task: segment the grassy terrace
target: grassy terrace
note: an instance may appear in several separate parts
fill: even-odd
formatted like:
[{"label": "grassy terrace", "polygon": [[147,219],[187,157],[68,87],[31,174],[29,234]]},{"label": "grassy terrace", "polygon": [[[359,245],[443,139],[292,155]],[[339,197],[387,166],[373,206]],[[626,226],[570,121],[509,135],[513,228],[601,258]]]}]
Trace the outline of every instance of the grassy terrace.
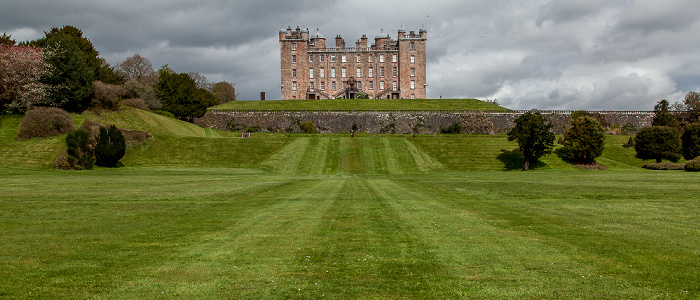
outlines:
[{"label": "grassy terrace", "polygon": [[628,137],[608,136],[606,151],[599,161],[610,168],[602,172],[573,169],[554,155],[546,156],[535,171],[509,171],[519,164],[514,144],[501,136],[433,135],[413,138],[409,135],[303,135],[257,134],[246,140],[129,108],[119,114],[76,116],[76,123],[89,117],[153,132],[154,140],[127,151],[124,168],[83,171],[57,171],[45,167],[61,148],[62,137],[15,141],[18,117],[0,117],[0,183],[0,298],[297,298],[442,299],[447,298],[524,299],[698,299],[700,276],[700,211],[698,174],[680,171],[659,172],[640,169],[631,149],[621,147]]},{"label": "grassy terrace", "polygon": [[343,100],[284,100],[262,101],[236,101],[214,107],[211,109],[250,109],[254,110],[261,109],[300,110],[508,110],[499,106],[474,99],[363,99],[345,99]]}]

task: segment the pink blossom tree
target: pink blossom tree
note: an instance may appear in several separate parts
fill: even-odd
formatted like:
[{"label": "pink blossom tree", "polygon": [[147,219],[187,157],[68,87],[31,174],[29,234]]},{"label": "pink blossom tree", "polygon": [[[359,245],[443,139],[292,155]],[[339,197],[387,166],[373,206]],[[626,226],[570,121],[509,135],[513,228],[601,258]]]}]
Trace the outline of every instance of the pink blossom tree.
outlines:
[{"label": "pink blossom tree", "polygon": [[41,78],[51,73],[51,66],[47,63],[45,58],[50,54],[39,48],[28,46],[12,46],[4,45],[0,47],[0,110],[4,111],[23,112],[37,106],[51,106],[48,97],[52,87],[46,84],[41,82]]}]

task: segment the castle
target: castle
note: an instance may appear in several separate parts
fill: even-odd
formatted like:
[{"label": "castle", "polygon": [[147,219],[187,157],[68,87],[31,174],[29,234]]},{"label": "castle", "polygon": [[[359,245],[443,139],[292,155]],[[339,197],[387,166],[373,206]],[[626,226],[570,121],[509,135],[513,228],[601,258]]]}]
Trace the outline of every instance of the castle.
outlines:
[{"label": "castle", "polygon": [[326,38],[318,32],[310,36],[308,29],[290,28],[280,30],[279,35],[281,59],[281,99],[334,99],[339,98],[352,99],[365,94],[372,99],[426,99],[426,51],[427,29],[420,29],[417,35],[413,30],[407,34],[403,27],[398,30],[398,40],[392,40],[388,34],[381,33],[374,38],[374,43],[369,47],[366,34],[357,41],[354,48],[347,48],[344,41],[338,34],[335,39],[335,48],[326,48]]}]

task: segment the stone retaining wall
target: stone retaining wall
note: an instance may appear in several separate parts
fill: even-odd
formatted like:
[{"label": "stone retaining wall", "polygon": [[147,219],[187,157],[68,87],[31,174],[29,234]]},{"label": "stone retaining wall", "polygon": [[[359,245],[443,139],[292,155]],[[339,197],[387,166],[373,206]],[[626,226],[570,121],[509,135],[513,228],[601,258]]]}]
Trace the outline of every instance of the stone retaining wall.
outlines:
[{"label": "stone retaining wall", "polygon": [[[262,130],[273,132],[300,132],[299,122],[312,121],[321,133],[335,133],[350,132],[353,124],[357,125],[359,132],[376,133],[391,133],[400,134],[411,133],[430,134],[439,133],[440,127],[446,127],[456,122],[460,123],[467,133],[492,134],[499,134],[507,132],[514,125],[513,121],[525,112],[480,112],[476,111],[432,112],[428,111],[418,112],[399,111],[395,112],[369,111],[221,111],[211,110],[194,122],[200,126],[233,131],[243,131],[252,126],[257,126]],[[617,112],[604,111],[592,113],[600,114],[613,128],[618,128],[630,123],[637,129],[650,125],[653,116],[653,112]],[[569,126],[571,112],[554,112],[540,111],[554,126],[553,131],[557,134],[563,134]]]}]

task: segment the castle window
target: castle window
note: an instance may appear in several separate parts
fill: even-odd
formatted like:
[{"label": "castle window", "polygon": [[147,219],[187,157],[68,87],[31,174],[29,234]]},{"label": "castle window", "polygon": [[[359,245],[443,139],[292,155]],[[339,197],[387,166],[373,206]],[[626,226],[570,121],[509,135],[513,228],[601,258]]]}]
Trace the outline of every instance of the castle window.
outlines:
[{"label": "castle window", "polygon": [[293,82],[292,83],[292,90],[296,91],[297,89],[297,82],[295,81]]},{"label": "castle window", "polygon": [[359,68],[358,66],[357,71],[356,77],[361,78],[362,76],[362,72],[360,66]]},{"label": "castle window", "polygon": [[331,55],[331,59],[330,62],[333,63],[335,62],[335,55]]},{"label": "castle window", "polygon": [[314,82],[310,82],[310,91],[314,91]]},{"label": "castle window", "polygon": [[332,83],[332,90],[335,91],[336,89],[336,83],[334,80]]},{"label": "castle window", "polygon": [[415,89],[415,80],[411,80],[410,84],[410,88],[413,89]]},{"label": "castle window", "polygon": [[314,60],[314,55],[312,54],[313,55],[309,55],[309,62],[313,62]]},{"label": "castle window", "polygon": [[415,77],[415,68],[411,68],[411,75],[409,76],[414,77]]},{"label": "castle window", "polygon": [[296,55],[292,55],[292,63],[296,63],[297,62]]},{"label": "castle window", "polygon": [[357,82],[356,83],[358,91],[359,90],[361,90],[361,82],[359,81]]},{"label": "castle window", "polygon": [[368,77],[372,78],[373,76],[373,68],[371,67],[369,67],[368,72]]},{"label": "castle window", "polygon": [[322,64],[325,60],[325,56],[326,55],[322,54],[320,56],[320,61]]},{"label": "castle window", "polygon": [[392,73],[393,77],[397,77],[397,67],[393,67],[392,69]]},{"label": "castle window", "polygon": [[397,91],[397,81],[393,81],[392,87],[393,91]]},{"label": "castle window", "polygon": [[320,75],[319,73],[320,78],[325,78],[325,69],[323,68],[320,69]]},{"label": "castle window", "polygon": [[373,81],[369,81],[369,85],[368,88],[369,90],[373,90]]},{"label": "castle window", "polygon": [[415,99],[415,94],[411,94],[410,99]]},{"label": "castle window", "polygon": [[336,70],[334,66],[331,70],[331,78],[335,78],[336,76]]},{"label": "castle window", "polygon": [[297,78],[296,72],[297,74],[296,69],[292,69],[292,78]]},{"label": "castle window", "polygon": [[344,53],[341,57],[341,62],[345,63],[346,61],[347,63],[347,57]]},{"label": "castle window", "polygon": [[345,81],[343,81],[342,86],[343,91],[344,90],[347,89],[347,82]]},{"label": "castle window", "polygon": [[292,43],[291,46],[291,50],[294,51],[296,50],[296,43]]},{"label": "castle window", "polygon": [[384,67],[380,67],[380,77],[384,77]]},{"label": "castle window", "polygon": [[356,58],[356,62],[359,63],[361,62],[361,54],[357,54]]},{"label": "castle window", "polygon": [[415,63],[415,55],[411,55],[410,59],[410,63],[412,64]]},{"label": "castle window", "polygon": [[310,69],[309,70],[309,78],[312,79],[314,78],[314,69],[312,68]]},{"label": "castle window", "polygon": [[341,76],[342,78],[346,78],[346,69],[344,66],[341,71]]},{"label": "castle window", "polygon": [[321,81],[320,85],[320,89],[323,90],[325,90],[325,82],[323,81]]},{"label": "castle window", "polygon": [[411,42],[410,45],[410,50],[415,50],[415,42]]},{"label": "castle window", "polygon": [[381,63],[385,62],[384,61],[384,54],[380,54],[379,61]]},{"label": "castle window", "polygon": [[384,85],[384,81],[380,81],[380,87],[379,85],[380,89],[380,90],[384,90],[385,86]]},{"label": "castle window", "polygon": [[369,62],[373,62],[373,54],[369,54],[368,61]]},{"label": "castle window", "polygon": [[394,54],[392,56],[392,62],[395,63],[397,62],[397,56],[398,55]]}]

